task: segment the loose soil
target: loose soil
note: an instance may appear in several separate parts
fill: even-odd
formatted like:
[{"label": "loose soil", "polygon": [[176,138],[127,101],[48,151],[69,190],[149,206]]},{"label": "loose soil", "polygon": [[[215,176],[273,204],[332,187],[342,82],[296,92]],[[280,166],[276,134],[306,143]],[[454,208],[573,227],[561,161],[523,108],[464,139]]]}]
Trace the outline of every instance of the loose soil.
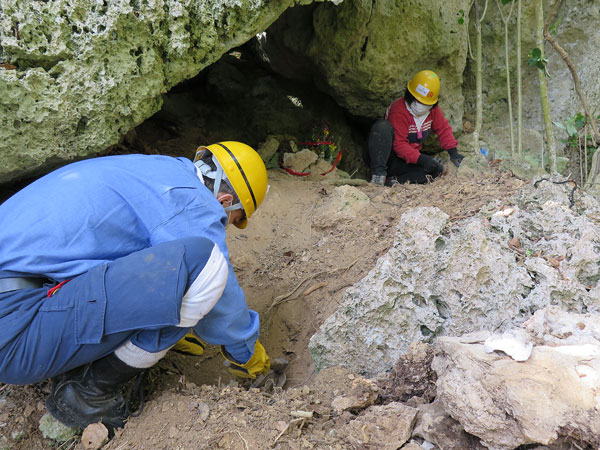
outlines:
[{"label": "loose soil", "polygon": [[[104,448],[113,450],[138,449],[229,449],[372,448],[364,438],[336,433],[337,429],[361,411],[336,414],[331,408],[332,398],[349,389],[356,376],[338,367],[316,374],[307,346],[309,339],[340,303],[346,288],[363,278],[393,243],[397,220],[405,210],[419,206],[436,206],[457,221],[473,215],[491,201],[508,202],[524,183],[507,173],[491,169],[482,173],[448,174],[428,185],[405,185],[393,188],[362,184],[354,187],[368,197],[370,204],[360,211],[343,213],[330,208],[339,193],[333,180],[309,181],[275,169],[269,172],[270,190],[262,206],[251,219],[246,230],[228,229],[231,259],[250,307],[261,314],[261,340],[272,358],[281,357],[290,360],[285,388],[250,389],[228,375],[217,349],[210,346],[202,357],[183,356],[172,352],[149,373],[152,388],[141,416],[133,418]],[[45,411],[43,402],[49,387],[48,381],[28,386],[0,385],[0,437],[0,448],[25,449],[84,449],[79,438],[60,444],[43,438],[38,429],[39,419]],[[409,359],[392,372],[382,387],[380,402],[389,400],[408,401],[412,392],[428,401],[432,401],[432,373],[426,368],[411,368]],[[298,411],[312,412],[312,418],[298,417]],[[422,386],[417,381],[420,373],[423,378]],[[403,370],[411,376],[402,377]]]}]

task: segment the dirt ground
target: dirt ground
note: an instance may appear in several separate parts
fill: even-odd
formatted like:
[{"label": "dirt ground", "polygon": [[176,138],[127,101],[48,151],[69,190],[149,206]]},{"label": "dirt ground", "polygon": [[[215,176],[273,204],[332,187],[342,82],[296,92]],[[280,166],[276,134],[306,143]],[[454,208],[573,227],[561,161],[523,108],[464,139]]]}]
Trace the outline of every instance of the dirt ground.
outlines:
[{"label": "dirt ground", "polygon": [[[350,432],[338,433],[339,428],[355,416],[351,413],[336,414],[331,408],[332,398],[350,389],[356,376],[341,369],[326,370],[317,375],[307,347],[309,339],[340,302],[347,287],[363,278],[393,243],[396,222],[405,209],[420,206],[436,206],[457,220],[476,214],[481,207],[494,200],[507,201],[524,183],[508,174],[491,169],[483,173],[463,175],[448,174],[428,185],[405,185],[387,189],[364,183],[354,187],[369,198],[368,206],[354,214],[342,214],[328,207],[339,194],[335,184],[327,181],[309,181],[273,168],[269,173],[270,190],[262,206],[251,219],[246,230],[228,229],[228,237],[232,262],[250,307],[261,314],[261,340],[272,358],[283,357],[290,361],[285,388],[265,390],[248,389],[230,377],[216,348],[209,346],[203,357],[192,357],[171,353],[149,373],[153,388],[141,416],[133,418],[104,448],[113,450],[138,449],[227,449],[374,448],[366,435],[352,436]],[[79,437],[61,444],[43,438],[38,429],[39,420],[45,411],[43,402],[49,387],[48,381],[30,386],[0,385],[0,449],[84,449]],[[302,417],[301,412],[311,412],[312,418]]]}]

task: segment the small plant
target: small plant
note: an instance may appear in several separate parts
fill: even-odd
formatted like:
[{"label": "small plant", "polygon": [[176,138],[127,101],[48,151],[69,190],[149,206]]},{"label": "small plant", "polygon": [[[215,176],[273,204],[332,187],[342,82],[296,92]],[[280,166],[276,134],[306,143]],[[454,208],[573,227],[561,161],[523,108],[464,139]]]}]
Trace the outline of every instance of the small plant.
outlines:
[{"label": "small plant", "polygon": [[333,164],[340,152],[341,148],[339,144],[340,140],[332,134],[328,124],[324,122],[313,129],[311,150],[315,152],[319,157]]},{"label": "small plant", "polygon": [[576,155],[579,161],[580,182],[584,182],[587,178],[587,174],[591,167],[592,158],[596,150],[597,143],[594,141],[590,121],[583,112],[579,112],[568,118],[563,122],[553,122],[554,125],[566,132],[568,138],[560,140],[571,154]]},{"label": "small plant", "polygon": [[567,145],[577,147],[578,143],[578,139],[579,133],[585,126],[587,121],[585,115],[579,112],[573,116],[569,118],[564,122],[552,122],[555,126],[566,131],[568,139],[560,141]]},{"label": "small plant", "polygon": [[536,66],[538,69],[543,70],[546,77],[550,78],[550,75],[547,69],[548,60],[542,56],[542,52],[540,48],[534,48],[530,50],[528,55],[529,59],[527,61],[528,65]]}]

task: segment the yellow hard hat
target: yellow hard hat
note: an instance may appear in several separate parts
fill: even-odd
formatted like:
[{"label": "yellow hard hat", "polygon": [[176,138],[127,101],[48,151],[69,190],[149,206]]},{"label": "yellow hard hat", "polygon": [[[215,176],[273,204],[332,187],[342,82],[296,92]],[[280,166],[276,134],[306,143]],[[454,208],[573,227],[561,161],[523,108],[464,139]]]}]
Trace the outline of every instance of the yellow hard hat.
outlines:
[{"label": "yellow hard hat", "polygon": [[432,105],[437,102],[440,88],[440,80],[435,72],[428,70],[424,70],[419,72],[407,83],[407,87],[410,93],[421,103],[428,105]]},{"label": "yellow hard hat", "polygon": [[246,217],[235,224],[239,228],[245,228],[248,220],[262,202],[266,194],[268,185],[268,177],[265,165],[260,155],[251,147],[243,143],[234,141],[223,141],[204,147],[200,147],[199,150],[208,149],[218,161],[227,179],[239,198]]}]

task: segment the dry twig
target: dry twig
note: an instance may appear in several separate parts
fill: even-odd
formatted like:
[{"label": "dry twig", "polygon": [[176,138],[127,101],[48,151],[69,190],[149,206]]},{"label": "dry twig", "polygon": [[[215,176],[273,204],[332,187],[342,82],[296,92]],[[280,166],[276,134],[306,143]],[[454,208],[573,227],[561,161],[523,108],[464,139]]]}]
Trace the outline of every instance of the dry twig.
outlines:
[{"label": "dry twig", "polygon": [[267,310],[268,312],[274,307],[282,303],[287,300],[298,298],[292,296],[304,283],[314,278],[322,275],[331,274],[341,270],[346,271],[350,269],[358,260],[358,258],[346,267],[333,269],[333,270],[322,271],[311,275],[307,277],[302,280],[289,292],[285,294],[279,296],[274,299],[272,303]]},{"label": "dry twig", "polygon": [[290,425],[294,424],[295,423],[302,422],[302,424],[300,428],[301,429],[303,424],[304,424],[305,419],[303,418],[297,418],[299,419],[294,419],[288,422],[286,426],[285,427],[276,438],[272,445],[274,446],[284,433],[289,429]]},{"label": "dry twig", "polygon": [[244,445],[245,449],[249,450],[248,444],[247,441],[246,441],[238,430],[236,430],[236,431],[240,438],[244,443]]},{"label": "dry twig", "polygon": [[307,289],[300,295],[305,296],[306,296],[315,291],[323,287],[327,286],[327,284],[326,282],[322,282],[312,286]]}]

